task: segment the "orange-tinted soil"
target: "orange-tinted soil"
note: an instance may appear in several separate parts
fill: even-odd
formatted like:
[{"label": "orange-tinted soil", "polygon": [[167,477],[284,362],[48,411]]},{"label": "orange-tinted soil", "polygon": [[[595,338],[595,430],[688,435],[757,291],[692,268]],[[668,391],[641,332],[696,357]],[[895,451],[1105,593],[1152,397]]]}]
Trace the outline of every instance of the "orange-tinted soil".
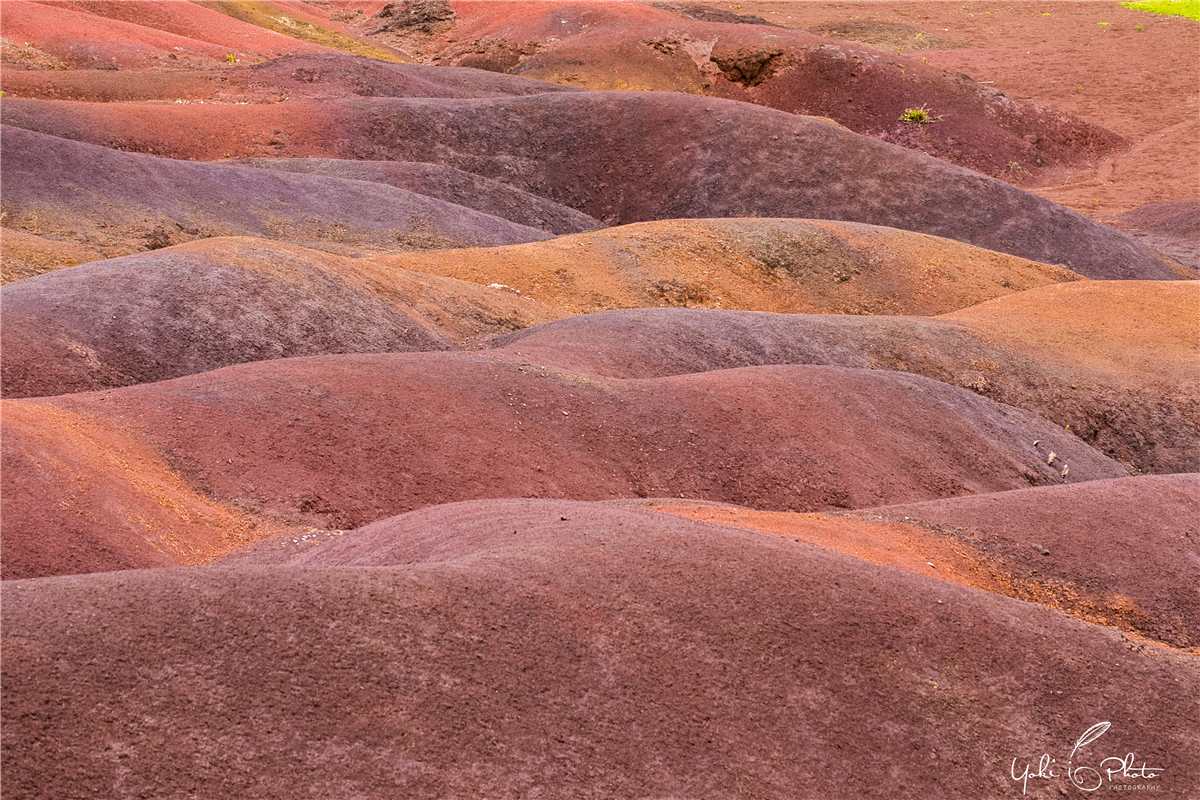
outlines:
[{"label": "orange-tinted soil", "polygon": [[1037,286],[1079,279],[1069,271],[947,240],[890,228],[814,220],[677,220],[629,225],[522,246],[376,257],[380,265],[438,274],[484,284],[500,283],[570,313],[658,306],[717,308],[793,313],[882,314],[934,315],[974,305],[986,299]]},{"label": "orange-tinted soil", "polygon": [[4,402],[3,468],[0,473],[3,497],[4,553],[0,574],[4,580],[64,574],[202,564],[247,543],[276,536],[291,528],[275,520],[209,499],[171,468],[159,453],[125,429],[101,416],[38,403],[11,404]]}]

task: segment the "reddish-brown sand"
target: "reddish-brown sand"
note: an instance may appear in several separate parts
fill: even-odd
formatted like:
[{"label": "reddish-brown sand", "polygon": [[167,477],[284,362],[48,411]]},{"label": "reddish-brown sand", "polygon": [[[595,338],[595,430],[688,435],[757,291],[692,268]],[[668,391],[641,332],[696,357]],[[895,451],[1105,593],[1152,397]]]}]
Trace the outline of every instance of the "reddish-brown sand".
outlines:
[{"label": "reddish-brown sand", "polygon": [[[6,741],[26,753],[3,771],[5,793],[61,796],[408,796],[734,797],[749,791],[769,797],[1021,797],[1021,770],[1047,753],[1088,766],[1133,752],[1138,765],[1165,766],[1157,784],[1186,797],[1195,791],[1200,755],[1194,735],[1200,676],[1194,659],[1046,609],[774,537],[735,532],[652,512],[559,501],[512,500],[458,504],[389,520],[311,550],[302,566],[156,570],[9,582],[3,588]],[[1112,725],[1098,742],[1073,754],[1072,744],[1101,718]],[[1034,779],[1027,787],[1041,797],[1069,786],[1061,780]]]},{"label": "reddish-brown sand", "polygon": [[[603,380],[480,355],[409,353],[296,358],[241,365],[170,381],[37,401],[106,419],[155,449],[191,484],[215,499],[307,521],[319,527],[345,529],[425,505],[479,497],[538,496],[595,499],[640,496],[687,496],[782,510],[857,508],[1021,487],[1123,476],[1128,471],[1059,427],[1031,414],[928,379],[903,373],[814,366],[768,366],[635,381]],[[17,494],[3,525],[39,527],[40,498]],[[1045,448],[1057,451],[1059,463],[1046,465]],[[15,465],[5,469],[16,479],[30,467]],[[100,509],[95,524],[103,526],[111,510]],[[1070,478],[1060,477],[1061,464],[1070,464]]]},{"label": "reddish-brown sand", "polygon": [[207,498],[177,472],[155,449],[101,416],[33,402],[15,405],[5,402],[0,483],[4,551],[0,567],[2,579],[206,563],[225,552],[259,539],[270,538],[295,527]]}]

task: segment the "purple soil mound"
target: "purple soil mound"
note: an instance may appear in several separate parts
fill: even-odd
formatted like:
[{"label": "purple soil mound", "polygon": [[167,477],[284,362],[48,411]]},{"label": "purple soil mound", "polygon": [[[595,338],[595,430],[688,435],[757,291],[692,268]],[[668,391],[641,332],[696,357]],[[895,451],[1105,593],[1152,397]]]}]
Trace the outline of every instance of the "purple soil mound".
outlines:
[{"label": "purple soil mound", "polygon": [[858,513],[863,517],[908,520],[947,531],[998,562],[1022,597],[1093,617],[1103,624],[1119,624],[1179,648],[1200,648],[1200,474],[1145,476],[884,507]]},{"label": "purple soil mound", "polygon": [[[732,797],[752,786],[756,796],[832,798],[1021,797],[1023,768],[1043,755],[1098,770],[1109,755],[1164,769],[1155,780],[1177,797],[1200,789],[1195,702],[1200,676],[1194,659],[1163,648],[1138,647],[1120,634],[1043,608],[786,541],[647,512],[565,502],[501,501],[454,505],[378,524],[313,551],[336,561],[352,538],[368,540],[370,568],[313,566],[171,569],[12,582],[3,585],[5,796],[445,797],[449,796]],[[1075,790],[1063,779],[1029,779],[1027,797]],[[1071,745],[1100,720],[1112,723],[1099,740],[1073,754]]]},{"label": "purple soil mound", "polygon": [[453,246],[490,246],[545,240],[547,233],[457,205],[389,186],[317,175],[302,175],[227,165],[189,162],[122,152],[6,126],[3,130],[4,209],[9,227],[61,228],[75,238],[115,236],[124,241],[142,239],[147,250],[209,235],[254,235],[306,244],[327,242],[418,249]]},{"label": "purple soil mound", "polygon": [[[640,381],[606,381],[483,356],[444,352],[311,357],[245,364],[170,381],[39,401],[72,413],[97,416],[150,442],[187,480],[217,500],[303,519],[322,528],[350,528],[415,508],[444,502],[489,497],[561,497],[578,499],[683,496],[782,510],[867,507],[1060,482],[1060,464],[1070,463],[1070,481],[1125,476],[1127,470],[1058,427],[1031,414],[917,375],[813,366],[758,367]],[[25,476],[26,491],[13,495],[4,525],[38,526],[39,513],[72,485],[52,473]],[[1050,468],[1034,441],[1056,450],[1060,461]],[[97,524],[114,511],[96,510]]]},{"label": "purple soil mound", "polygon": [[1161,380],[1116,387],[1109,373],[1090,368],[1084,361],[1050,364],[995,335],[982,334],[966,325],[925,318],[782,314],[698,309],[628,309],[589,314],[542,324],[490,340],[494,354],[563,370],[616,378],[648,378],[770,364],[808,364],[903,371],[923,375],[1033,412],[1070,429],[1109,456],[1149,473],[1200,471],[1200,424],[1194,386]]},{"label": "purple soil mound", "polygon": [[352,161],[343,159],[248,159],[240,162],[247,166],[290,172],[321,175],[385,184],[426,196],[433,197],[523,225],[536,228],[558,235],[598,230],[604,227],[600,222],[580,212],[497,181],[438,164]]},{"label": "purple soil mound", "polygon": [[13,99],[4,105],[7,124],[129,149],[190,158],[261,154],[243,141],[245,125],[276,130],[296,155],[438,163],[502,181],[612,224],[662,219],[755,216],[857,221],[933,234],[1045,263],[1062,264],[1090,278],[1178,278],[1153,252],[1118,231],[1020,189],[929,156],[854,133],[826,122],[737,102],[669,93],[581,92],[479,100],[381,99],[332,101],[306,115],[303,102],[264,106],[155,106],[152,113],[134,106]]},{"label": "purple soil mound", "polygon": [[1174,258],[1200,276],[1200,200],[1171,201],[1148,204],[1121,215],[1110,221],[1112,225],[1125,231],[1138,240],[1156,250]]},{"label": "purple soil mound", "polygon": [[0,329],[4,347],[1,372],[4,398],[50,395],[158,381],[244,362],[318,354],[456,349],[452,343],[423,327],[420,317],[337,264],[333,257],[322,263],[317,252],[258,246],[251,240],[243,240],[235,247],[205,248],[200,244],[96,262],[20,281],[0,290]]}]

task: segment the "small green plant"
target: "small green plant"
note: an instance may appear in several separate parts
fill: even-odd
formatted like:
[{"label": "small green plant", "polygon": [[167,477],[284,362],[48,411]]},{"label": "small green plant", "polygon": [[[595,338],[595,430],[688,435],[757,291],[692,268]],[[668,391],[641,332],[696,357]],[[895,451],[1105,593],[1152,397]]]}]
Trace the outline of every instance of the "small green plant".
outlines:
[{"label": "small green plant", "polygon": [[1136,29],[1139,33],[1143,33],[1143,26],[1139,24],[1135,26]]},{"label": "small green plant", "polygon": [[1010,172],[1014,177],[1017,182],[1020,182],[1024,176],[1023,169],[1018,161],[1009,161],[1007,165]]},{"label": "small green plant", "polygon": [[1097,25],[1103,29],[1105,29],[1112,23],[1104,22],[1097,23]]},{"label": "small green plant", "polygon": [[235,55],[231,53],[226,53],[225,57],[228,63],[232,64],[236,63]]},{"label": "small green plant", "polygon": [[906,123],[922,125],[932,122],[940,121],[940,117],[936,117],[932,115],[924,103],[920,108],[909,108],[904,111],[899,120]]}]

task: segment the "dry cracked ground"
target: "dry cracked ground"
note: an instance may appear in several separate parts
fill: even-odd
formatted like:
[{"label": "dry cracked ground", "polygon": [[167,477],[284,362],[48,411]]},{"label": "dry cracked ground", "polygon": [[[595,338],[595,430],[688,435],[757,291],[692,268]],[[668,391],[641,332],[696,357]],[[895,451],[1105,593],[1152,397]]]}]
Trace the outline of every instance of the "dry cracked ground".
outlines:
[{"label": "dry cracked ground", "polygon": [[9,0],[0,5],[0,365],[1,791],[6,798],[1061,798],[1117,791],[1200,798],[1200,141],[1198,22],[1102,2],[502,2]]}]

